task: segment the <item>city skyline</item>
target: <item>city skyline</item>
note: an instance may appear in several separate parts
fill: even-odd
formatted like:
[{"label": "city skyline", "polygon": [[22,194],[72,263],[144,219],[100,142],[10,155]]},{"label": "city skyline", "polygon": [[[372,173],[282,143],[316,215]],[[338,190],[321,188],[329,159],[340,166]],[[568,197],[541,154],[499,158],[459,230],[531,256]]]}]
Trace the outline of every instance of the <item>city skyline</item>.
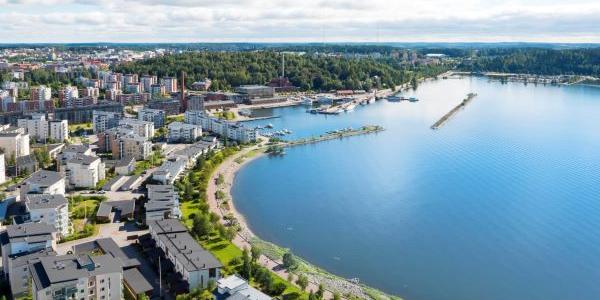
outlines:
[{"label": "city skyline", "polygon": [[228,0],[215,2],[203,0],[149,0],[105,1],[99,2],[87,0],[0,0],[0,16],[4,21],[0,27],[1,43],[38,43],[51,42],[62,43],[85,42],[537,42],[592,43],[600,42],[600,25],[596,17],[600,11],[600,3],[585,0],[566,3],[559,1],[453,1],[441,0],[419,1],[398,1],[391,3],[381,0],[367,2],[354,0],[340,1],[309,0],[300,2],[286,0],[282,1]]}]

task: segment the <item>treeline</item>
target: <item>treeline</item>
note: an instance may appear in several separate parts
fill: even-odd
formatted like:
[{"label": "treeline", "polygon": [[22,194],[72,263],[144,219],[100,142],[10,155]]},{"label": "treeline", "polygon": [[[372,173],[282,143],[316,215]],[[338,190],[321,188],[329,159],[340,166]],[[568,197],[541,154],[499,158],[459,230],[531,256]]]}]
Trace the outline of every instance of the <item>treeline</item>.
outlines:
[{"label": "treeline", "polygon": [[457,67],[462,70],[476,72],[494,72],[517,73],[523,73],[545,75],[579,75],[600,76],[600,48],[578,49],[568,49],[562,50],[530,48],[522,48],[520,49],[490,49],[480,50],[473,58],[465,60]]},{"label": "treeline", "polygon": [[[182,71],[186,72],[186,84],[190,85],[195,81],[210,78],[212,82],[211,90],[230,90],[237,86],[247,84],[264,84],[280,75],[281,70],[281,57],[279,53],[271,51],[261,51],[259,52],[201,52],[170,55],[118,65],[114,67],[115,71],[126,73],[148,74],[161,76],[176,76]],[[429,66],[411,67],[402,66],[398,61],[390,60],[360,59],[351,59],[313,55],[287,55],[285,72],[292,84],[303,90],[327,91],[337,89],[365,89],[390,87],[408,82],[415,76],[422,76],[422,74],[435,73],[443,70],[446,66],[427,67]]]}]

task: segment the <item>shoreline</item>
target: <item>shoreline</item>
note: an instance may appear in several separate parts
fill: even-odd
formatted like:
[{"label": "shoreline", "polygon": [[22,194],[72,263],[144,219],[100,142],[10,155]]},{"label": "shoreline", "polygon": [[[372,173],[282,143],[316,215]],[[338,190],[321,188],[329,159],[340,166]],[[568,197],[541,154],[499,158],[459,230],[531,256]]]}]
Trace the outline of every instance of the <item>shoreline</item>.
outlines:
[{"label": "shoreline", "polygon": [[[207,198],[210,210],[218,214],[221,218],[221,222],[227,222],[222,218],[227,215],[232,215],[236,220],[240,230],[232,242],[241,249],[246,248],[250,249],[252,244],[260,244],[262,252],[259,262],[285,280],[291,275],[283,268],[281,259],[271,257],[268,252],[272,253],[284,250],[284,248],[261,239],[251,230],[245,217],[236,209],[231,190],[237,173],[249,163],[268,154],[264,152],[267,148],[260,144],[242,150],[223,161],[211,175],[207,189]],[[309,284],[306,290],[315,292],[319,289],[319,284],[323,284],[325,288],[324,299],[333,299],[336,292],[344,299],[349,299],[344,295],[348,294],[363,299],[400,299],[399,297],[390,295],[378,290],[359,283],[355,283],[326,271],[296,256],[297,260],[301,266],[292,272],[294,286],[298,273],[306,275],[309,279]],[[216,191],[223,191],[228,209],[222,206],[216,195]],[[223,183],[217,186],[217,178],[223,174]],[[267,251],[262,247],[268,247]]]}]

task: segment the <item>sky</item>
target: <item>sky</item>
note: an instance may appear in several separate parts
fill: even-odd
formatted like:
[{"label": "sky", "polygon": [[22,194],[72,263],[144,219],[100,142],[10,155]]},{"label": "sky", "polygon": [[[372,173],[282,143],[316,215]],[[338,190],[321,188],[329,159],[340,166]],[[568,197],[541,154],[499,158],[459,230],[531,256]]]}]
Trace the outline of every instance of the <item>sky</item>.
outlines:
[{"label": "sky", "polygon": [[0,43],[75,42],[529,42],[600,43],[600,0],[573,0],[569,1],[545,0],[348,0],[0,0]]}]

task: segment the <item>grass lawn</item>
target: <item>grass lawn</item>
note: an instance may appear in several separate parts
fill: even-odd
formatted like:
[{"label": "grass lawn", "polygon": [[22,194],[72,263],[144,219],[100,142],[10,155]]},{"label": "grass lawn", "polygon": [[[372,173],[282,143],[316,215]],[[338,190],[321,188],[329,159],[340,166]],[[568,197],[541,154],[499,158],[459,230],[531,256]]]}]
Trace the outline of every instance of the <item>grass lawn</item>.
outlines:
[{"label": "grass lawn", "polygon": [[68,127],[69,131],[75,131],[79,129],[87,130],[91,130],[93,127],[93,125],[90,121],[89,123],[73,124],[69,124]]},{"label": "grass lawn", "polygon": [[93,217],[94,216],[99,205],[99,203],[97,200],[93,200],[89,199],[91,200],[85,200],[78,203],[74,205],[71,209],[72,215],[71,217],[75,219],[82,219],[84,218],[84,214],[89,218]]},{"label": "grass lawn", "polygon": [[85,224],[83,219],[73,219],[71,220],[73,227],[73,232],[72,234],[61,239],[59,243],[71,241],[84,238],[95,235],[98,231],[97,225],[93,224]]}]

